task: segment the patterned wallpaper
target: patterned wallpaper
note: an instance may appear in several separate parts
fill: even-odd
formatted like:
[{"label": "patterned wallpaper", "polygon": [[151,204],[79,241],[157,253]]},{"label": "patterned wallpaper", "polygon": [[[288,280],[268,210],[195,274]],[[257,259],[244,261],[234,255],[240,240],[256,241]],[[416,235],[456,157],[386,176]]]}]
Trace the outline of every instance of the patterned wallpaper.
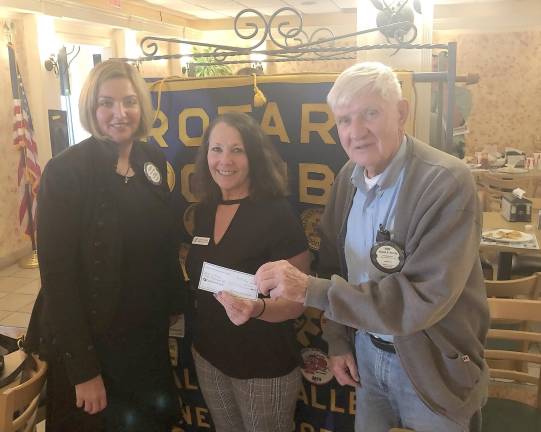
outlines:
[{"label": "patterned wallpaper", "polygon": [[[30,243],[21,230],[18,219],[19,200],[17,182],[17,170],[19,159],[19,152],[12,146],[13,106],[10,82],[8,55],[6,46],[7,42],[3,31],[0,35],[0,82],[4,83],[0,88],[0,210],[0,269],[9,260],[17,257],[26,249],[30,250]],[[17,41],[19,27],[15,21],[15,28],[14,41]],[[22,51],[17,49],[18,59],[24,58]],[[24,65],[20,64],[21,68],[24,74]]]},{"label": "patterned wallpaper", "polygon": [[473,104],[468,122],[470,133],[466,139],[467,154],[482,150],[486,145],[496,145],[501,151],[506,146],[517,147],[529,153],[541,150],[541,31],[524,31],[526,32],[452,34],[447,32],[441,35],[435,34],[436,42],[457,41],[458,50],[457,67],[458,74],[477,73],[481,76],[479,83],[468,87],[472,94]]}]

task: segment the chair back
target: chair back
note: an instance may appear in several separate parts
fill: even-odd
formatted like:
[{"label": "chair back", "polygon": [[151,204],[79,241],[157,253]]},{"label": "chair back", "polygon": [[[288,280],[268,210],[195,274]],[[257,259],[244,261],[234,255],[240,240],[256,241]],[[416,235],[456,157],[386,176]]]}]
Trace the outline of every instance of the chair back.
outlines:
[{"label": "chair back", "polygon": [[[487,297],[533,299],[538,298],[541,290],[541,273],[536,273],[533,275],[513,280],[485,280],[485,284]],[[524,352],[528,352],[530,348],[530,342],[524,341],[489,340],[486,347],[492,349],[507,349]],[[522,319],[518,321],[514,320],[506,320],[494,319],[492,323],[492,328],[499,329],[527,330],[528,326],[528,322]],[[524,362],[518,361],[509,361],[487,360],[489,366],[498,369],[511,369],[526,372],[528,367]]]},{"label": "chair back", "polygon": [[[520,371],[500,368],[490,367],[491,387],[490,394],[505,399],[513,399],[535,407],[541,411],[541,390],[539,374],[539,368],[533,374],[529,372],[527,367]],[[494,321],[503,320],[507,321],[512,320],[534,322],[541,322],[541,300],[488,298],[491,318]],[[487,360],[497,360],[518,361],[530,365],[534,364],[541,365],[541,354],[537,353],[517,351],[512,349],[507,349],[503,346],[498,349],[485,348],[485,356]],[[541,343],[541,332],[530,329],[525,330],[521,329],[517,330],[513,329],[489,328],[488,339],[525,342],[526,343]]]},{"label": "chair back", "polygon": [[501,175],[497,175],[490,173],[484,173],[477,178],[478,190],[484,211],[498,211],[501,207],[501,200],[503,195],[517,188],[521,188],[525,191],[525,195],[530,198],[534,196],[535,190],[535,184],[531,178],[516,176],[505,174],[505,176]]},{"label": "chair back", "polygon": [[478,183],[482,186],[488,187],[495,192],[503,193],[510,192],[518,187],[526,191],[526,196],[531,197],[534,191],[534,185],[531,177],[524,177],[519,175],[507,174],[495,174],[487,172],[478,177]]},{"label": "chair back", "polygon": [[485,280],[485,284],[487,295],[487,297],[512,298],[518,298],[535,299],[541,295],[541,273],[535,273],[533,275],[517,279],[505,280]]},{"label": "chair back", "polygon": [[[22,383],[13,383],[0,389],[0,431],[5,432],[29,432],[34,429],[40,394],[46,378],[46,363],[34,355],[35,367],[28,371],[31,377]],[[18,363],[26,354],[20,350],[5,356],[6,368],[8,368],[10,363]]]}]

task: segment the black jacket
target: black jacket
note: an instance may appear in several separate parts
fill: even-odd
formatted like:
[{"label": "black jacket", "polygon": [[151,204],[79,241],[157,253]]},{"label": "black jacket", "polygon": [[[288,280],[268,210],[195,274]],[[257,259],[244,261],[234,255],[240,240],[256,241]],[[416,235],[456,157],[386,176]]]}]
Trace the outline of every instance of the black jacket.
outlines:
[{"label": "black jacket", "polygon": [[[27,350],[38,352],[44,357],[60,354],[63,358],[68,376],[73,385],[89,380],[100,373],[100,366],[95,350],[95,339],[106,334],[116,313],[121,292],[121,275],[122,244],[120,240],[119,217],[110,185],[118,158],[116,145],[92,137],[62,152],[48,163],[43,174],[38,196],[37,239],[42,287],[35,305],[29,326],[26,345]],[[167,184],[167,170],[164,155],[157,147],[146,143],[135,142],[130,155],[130,163],[136,175],[145,176],[143,169],[146,162],[152,162],[161,173],[161,184],[156,185],[149,181],[145,184],[163,199],[164,206],[168,206],[170,195]],[[172,231],[170,244],[163,246],[163,258],[167,263],[161,283],[165,284],[169,294],[170,314],[183,312],[183,288],[178,259],[178,233]]]}]

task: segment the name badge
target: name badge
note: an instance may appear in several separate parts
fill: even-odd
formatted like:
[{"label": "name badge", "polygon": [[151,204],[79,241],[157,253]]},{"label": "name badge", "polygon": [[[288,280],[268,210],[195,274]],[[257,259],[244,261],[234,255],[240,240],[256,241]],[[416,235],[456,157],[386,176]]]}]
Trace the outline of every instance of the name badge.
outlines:
[{"label": "name badge", "polygon": [[401,270],[405,262],[404,253],[398,245],[390,241],[378,243],[371,248],[370,255],[373,265],[381,271],[388,273],[393,273]]},{"label": "name badge", "polygon": [[146,162],[144,165],[143,170],[146,177],[152,184],[156,185],[160,185],[162,180],[161,175],[157,167],[151,162]]},{"label": "name badge", "polygon": [[199,245],[208,245],[210,241],[210,238],[208,237],[203,237],[195,236],[192,241],[192,244]]},{"label": "name badge", "polygon": [[405,255],[403,250],[397,244],[390,240],[390,232],[385,229],[383,225],[380,225],[376,237],[376,244],[371,248],[370,253],[371,260],[374,266],[381,271],[387,273],[393,273],[401,270],[405,261]]}]

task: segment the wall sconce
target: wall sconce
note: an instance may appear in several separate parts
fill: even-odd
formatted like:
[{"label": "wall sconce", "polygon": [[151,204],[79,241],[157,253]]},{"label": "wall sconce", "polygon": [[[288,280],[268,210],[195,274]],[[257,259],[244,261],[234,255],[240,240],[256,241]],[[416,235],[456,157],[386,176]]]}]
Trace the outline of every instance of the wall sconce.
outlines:
[{"label": "wall sconce", "polygon": [[[66,47],[60,48],[57,55],[51,54],[48,59],[44,61],[44,66],[47,71],[51,71],[60,78],[60,91],[62,96],[69,96],[71,93],[70,89],[69,70],[72,61],[76,58],[80,51],[80,46],[77,47],[77,52],[75,45],[70,52],[67,52]],[[69,61],[68,60],[68,55],[74,54]]]},{"label": "wall sconce", "polygon": [[[395,27],[380,29],[380,31],[386,38],[390,44],[390,39],[394,39],[400,43],[411,43],[417,37],[417,30],[414,24],[414,11],[420,14],[422,13],[421,6],[421,0],[413,0],[413,10],[408,4],[410,0],[370,0],[374,7],[379,10],[376,19],[376,24],[378,28],[394,24],[403,23]],[[413,30],[413,36],[407,39],[406,36]]]},{"label": "wall sconce", "polygon": [[45,59],[44,65],[45,69],[50,72],[51,72],[52,70],[56,77],[57,75],[58,77],[59,69],[58,63],[56,60],[56,56],[52,53],[46,61]]}]

